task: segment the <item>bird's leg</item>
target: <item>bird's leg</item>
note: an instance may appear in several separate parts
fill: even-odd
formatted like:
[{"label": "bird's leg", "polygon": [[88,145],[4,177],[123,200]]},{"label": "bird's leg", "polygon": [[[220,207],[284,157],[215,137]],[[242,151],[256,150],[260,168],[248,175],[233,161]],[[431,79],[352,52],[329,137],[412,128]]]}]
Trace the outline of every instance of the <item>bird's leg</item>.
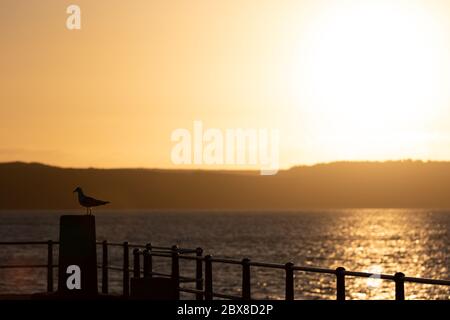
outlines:
[{"label": "bird's leg", "polygon": [[86,213],[88,216],[89,212],[89,208],[86,208]]}]

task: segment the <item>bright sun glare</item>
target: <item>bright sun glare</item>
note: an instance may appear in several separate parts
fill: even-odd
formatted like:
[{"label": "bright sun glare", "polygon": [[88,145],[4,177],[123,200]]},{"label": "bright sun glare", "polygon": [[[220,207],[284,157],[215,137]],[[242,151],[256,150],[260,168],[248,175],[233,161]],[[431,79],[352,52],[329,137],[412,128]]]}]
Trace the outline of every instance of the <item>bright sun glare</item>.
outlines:
[{"label": "bright sun glare", "polygon": [[370,159],[396,157],[400,153],[415,156],[426,156],[426,148],[430,125],[438,115],[438,109],[445,104],[442,85],[442,64],[445,60],[443,44],[443,32],[433,17],[432,12],[421,7],[410,5],[406,2],[374,2],[359,1],[347,6],[337,5],[329,7],[310,23],[309,30],[301,42],[303,55],[298,71],[302,78],[301,107],[307,107],[310,126],[321,130],[316,133],[317,143],[323,145],[338,157],[348,159],[363,158]]}]

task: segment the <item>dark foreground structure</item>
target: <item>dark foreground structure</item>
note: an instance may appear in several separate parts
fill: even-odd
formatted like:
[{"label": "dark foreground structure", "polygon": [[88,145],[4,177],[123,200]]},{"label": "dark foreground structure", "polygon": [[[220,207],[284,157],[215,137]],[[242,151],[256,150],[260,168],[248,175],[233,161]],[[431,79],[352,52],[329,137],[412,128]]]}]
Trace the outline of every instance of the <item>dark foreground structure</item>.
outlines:
[{"label": "dark foreground structure", "polygon": [[[278,269],[285,270],[285,300],[294,300],[294,273],[298,271],[335,275],[336,291],[336,300],[346,300],[346,287],[345,282],[347,277],[359,277],[366,278],[373,277],[373,273],[347,271],[342,267],[331,269],[297,266],[292,263],[279,264],[250,261],[246,258],[241,260],[214,258],[210,255],[204,255],[202,248],[190,249],[176,247],[161,247],[150,244],[110,243],[106,241],[96,242],[95,223],[95,216],[62,216],[60,222],[60,241],[12,242],[0,242],[0,245],[16,246],[25,245],[47,246],[47,265],[0,265],[0,269],[31,268],[47,268],[47,292],[16,296],[4,296],[0,295],[0,299],[136,299],[163,300],[179,300],[181,292],[192,294],[196,300],[211,300],[215,298],[239,300],[251,300],[251,267]],[[242,288],[240,296],[214,292],[213,273],[213,264],[225,264],[240,265],[242,269]],[[435,285],[450,286],[450,281],[423,278],[407,277],[399,271],[393,275],[385,274],[377,275],[377,278],[393,281],[395,285],[395,299],[405,300],[405,282]],[[109,271],[122,273],[122,295],[109,295]],[[153,257],[169,259],[171,263],[171,270],[166,273],[153,272]],[[122,266],[110,265],[108,252],[110,247],[119,247],[122,251]],[[180,275],[180,260],[189,261],[195,265],[195,274],[190,277]],[[54,292],[53,273],[56,267],[58,271],[58,289]],[[55,246],[59,246],[59,262],[55,265],[53,258]],[[97,263],[97,247],[101,247],[101,264]],[[101,269],[100,293],[97,275],[97,269]],[[195,288],[183,287],[187,283],[195,283]]]}]

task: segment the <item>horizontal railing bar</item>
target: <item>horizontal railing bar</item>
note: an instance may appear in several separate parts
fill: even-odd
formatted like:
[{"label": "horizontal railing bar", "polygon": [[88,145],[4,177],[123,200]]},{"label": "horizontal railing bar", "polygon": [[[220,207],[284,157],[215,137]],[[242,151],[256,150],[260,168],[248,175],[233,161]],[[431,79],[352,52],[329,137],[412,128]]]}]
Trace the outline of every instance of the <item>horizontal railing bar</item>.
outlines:
[{"label": "horizontal railing bar", "polygon": [[331,274],[335,274],[337,270],[329,269],[322,268],[312,267],[294,266],[291,268],[295,271],[311,272],[316,273]]},{"label": "horizontal railing bar", "polygon": [[[176,252],[183,253],[196,253],[196,249],[186,248],[179,248]],[[151,249],[162,250],[168,252],[172,252],[173,249],[171,247],[153,246],[152,244]],[[147,249],[147,245],[129,243],[127,247]],[[123,243],[111,242],[107,242],[107,246],[112,246],[123,247]],[[101,245],[104,243],[100,241],[97,241],[96,243],[97,245]]]},{"label": "horizontal railing bar", "polygon": [[199,260],[204,261],[204,257],[203,256],[199,256],[185,255],[179,255],[180,260],[181,259],[190,260]]},{"label": "horizontal railing bar", "polygon": [[[183,282],[193,282],[198,280],[200,280],[195,278],[189,277],[180,276],[179,279]],[[149,274],[154,275],[167,277],[171,277],[173,275],[169,274],[156,272],[152,272]],[[107,269],[117,271],[119,271],[123,272],[123,268],[122,267],[114,266],[108,266]],[[134,269],[128,269],[129,272],[132,273],[134,272]],[[100,269],[103,267],[101,265],[97,265],[97,268]],[[140,269],[141,273],[143,272],[143,269]]]},{"label": "horizontal railing bar", "polygon": [[226,299],[237,300],[242,300],[242,297],[240,296],[231,295],[227,294],[217,293],[213,292],[212,295],[214,297],[222,298]]},{"label": "horizontal railing bar", "polygon": [[[171,247],[153,246],[152,244],[151,249],[162,250],[172,252],[173,249]],[[146,249],[147,247],[146,245],[136,244],[129,244],[129,247],[140,248]],[[195,252],[195,249],[185,248],[178,248],[178,252],[184,251],[189,252]]]},{"label": "horizontal railing bar", "polygon": [[166,253],[153,253],[153,251],[151,255],[157,257],[166,257],[170,258],[173,256],[169,253],[165,254]]},{"label": "horizontal railing bar", "polygon": [[[168,253],[164,252],[156,251],[157,252],[152,251],[151,254],[152,256],[161,257],[167,257],[172,258],[172,254],[167,252]],[[190,260],[204,260],[204,257],[200,256],[195,256],[179,255],[180,260],[181,259]]]},{"label": "horizontal railing bar", "polygon": [[346,271],[345,270],[345,275],[347,276],[358,277],[367,278],[371,277],[379,279],[389,280],[393,280],[395,279],[394,275],[385,274],[381,274],[364,272]]},{"label": "horizontal railing bar", "polygon": [[122,267],[121,267],[108,266],[107,269],[110,270],[117,271],[121,271],[122,273],[123,269]]},{"label": "horizontal railing bar", "polygon": [[[180,254],[182,255],[177,256],[181,259],[190,260],[197,260],[204,261],[205,259],[205,257],[204,256],[200,256],[184,255]],[[170,254],[165,254],[155,253],[155,255],[152,251],[152,255],[154,256],[163,257],[170,257],[171,259],[172,255]],[[224,263],[226,263],[225,261]],[[240,261],[239,263],[241,263]]]},{"label": "horizontal railing bar", "polygon": [[242,261],[241,260],[237,260],[222,258],[211,258],[211,262],[219,263],[234,264],[241,265],[242,263]]},{"label": "horizontal railing bar", "polygon": [[[171,252],[152,251],[151,254],[152,256],[161,257],[169,257],[171,258],[172,256]],[[179,257],[180,259],[193,260],[204,260],[204,257],[200,256],[189,256],[180,254]]]},{"label": "horizontal railing bar", "polygon": [[[152,245],[151,247],[153,251],[153,249],[162,250],[171,251],[172,249],[171,247],[167,247],[155,246]],[[133,243],[129,244],[129,247],[140,248],[146,248],[146,245],[138,244],[131,244]]]},{"label": "horizontal railing bar", "polygon": [[[213,292],[212,294],[214,298],[215,297],[227,299],[242,300],[242,296],[238,296]],[[204,294],[205,292],[206,291],[200,290],[187,288],[183,288],[179,287],[179,291],[196,294]]]},{"label": "horizontal railing bar", "polygon": [[171,274],[162,273],[156,272],[152,272],[149,274],[153,275],[167,277],[171,277]]},{"label": "horizontal railing bar", "polygon": [[[114,242],[107,242],[108,247],[109,246],[113,246],[122,247],[124,246],[124,243]],[[141,248],[146,248],[146,245],[128,243],[128,247]],[[162,247],[152,246],[152,249],[159,249],[166,250],[170,251],[172,249],[169,247]],[[101,241],[97,241],[96,243],[97,245],[101,245],[104,243]]]},{"label": "horizontal railing bar", "polygon": [[180,278],[180,282],[185,283],[192,283],[197,281],[198,280],[194,278],[182,277]]},{"label": "horizontal railing bar", "polygon": [[[158,249],[156,250],[151,250],[151,254],[155,256],[158,255],[172,257],[172,252],[167,251]],[[137,252],[141,255],[143,255],[143,251],[141,251]]]},{"label": "horizontal railing bar", "polygon": [[[450,285],[450,280],[433,279],[425,278],[409,277],[405,277],[403,282],[420,283],[425,284],[446,285]],[[384,274],[378,274],[363,272],[345,271],[345,275],[347,276],[362,277],[366,277],[366,278],[370,277],[387,280],[395,280],[395,279],[394,275]]]},{"label": "horizontal railing bar", "polygon": [[[113,247],[123,247],[124,245],[123,243],[107,242],[107,245]],[[128,247],[139,248],[146,248],[146,246],[144,245],[137,244],[133,244],[129,243],[128,246]],[[157,248],[152,246],[152,248],[161,249],[165,249],[170,250],[170,248],[160,247]],[[103,243],[104,242],[97,241],[96,244],[98,245],[102,245]]]},{"label": "horizontal railing bar", "polygon": [[186,249],[180,248],[182,249],[178,249],[178,252],[181,254],[186,254],[197,253],[197,250],[195,249]]},{"label": "horizontal railing bar", "polygon": [[250,261],[249,264],[251,266],[262,267],[266,268],[281,269],[285,269],[285,265],[280,264],[270,263],[254,262]]},{"label": "horizontal railing bar", "polygon": [[419,283],[424,284],[443,285],[450,286],[450,280],[431,279],[425,278],[406,277],[404,279],[405,282]]},{"label": "horizontal railing bar", "polygon": [[205,291],[201,290],[186,288],[181,288],[180,286],[179,291],[190,293],[197,294],[204,294],[204,292]]}]

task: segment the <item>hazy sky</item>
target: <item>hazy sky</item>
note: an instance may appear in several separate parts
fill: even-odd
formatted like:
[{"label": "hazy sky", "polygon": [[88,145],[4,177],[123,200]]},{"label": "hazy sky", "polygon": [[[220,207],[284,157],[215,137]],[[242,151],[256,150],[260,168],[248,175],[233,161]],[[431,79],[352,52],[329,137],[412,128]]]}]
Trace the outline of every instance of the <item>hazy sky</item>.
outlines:
[{"label": "hazy sky", "polygon": [[[441,0],[310,0],[129,0],[62,1],[58,0],[1,0],[0,8],[0,161],[36,161],[65,166],[130,167],[174,167],[171,161],[171,134],[177,127],[192,130],[193,120],[201,120],[205,126],[224,130],[230,128],[267,128],[280,130],[280,159],[282,166],[340,160],[376,160],[408,158],[450,160],[450,1]],[[81,7],[81,30],[68,30],[66,7],[75,3]]]}]

